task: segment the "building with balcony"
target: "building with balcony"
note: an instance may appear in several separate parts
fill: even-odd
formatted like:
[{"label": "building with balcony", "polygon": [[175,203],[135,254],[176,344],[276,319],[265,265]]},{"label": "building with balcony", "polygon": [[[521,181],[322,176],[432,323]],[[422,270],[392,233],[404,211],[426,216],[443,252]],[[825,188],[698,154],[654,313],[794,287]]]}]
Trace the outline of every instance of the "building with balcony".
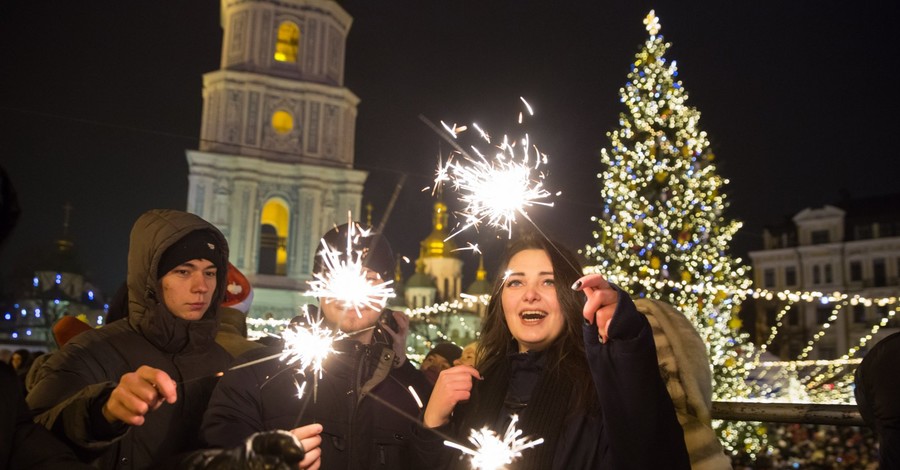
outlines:
[{"label": "building with balcony", "polygon": [[[900,194],[854,199],[846,198],[841,202],[816,208],[805,208],[782,225],[766,227],[763,236],[763,249],[750,252],[755,288],[773,291],[821,292],[827,294],[838,292],[868,299],[900,296]],[[789,309],[782,319],[782,329],[771,350],[784,359],[793,359],[805,348],[813,335],[829,322],[829,327],[809,354],[809,359],[836,359],[859,342],[859,338],[869,333],[873,324],[886,317],[897,304],[873,305],[827,302],[798,302]],[[785,305],[774,300],[754,302],[757,330],[764,336],[774,325],[779,312]],[[898,329],[895,320],[879,331],[876,340]]]}]

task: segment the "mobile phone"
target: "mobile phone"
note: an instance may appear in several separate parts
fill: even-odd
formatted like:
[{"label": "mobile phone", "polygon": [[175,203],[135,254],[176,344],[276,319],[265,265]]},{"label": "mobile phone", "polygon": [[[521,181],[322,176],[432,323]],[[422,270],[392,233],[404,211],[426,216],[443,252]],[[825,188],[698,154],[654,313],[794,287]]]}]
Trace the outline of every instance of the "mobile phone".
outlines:
[{"label": "mobile phone", "polygon": [[393,311],[386,309],[381,313],[379,319],[379,323],[382,323],[387,326],[396,333],[399,331],[399,326],[394,316]]}]

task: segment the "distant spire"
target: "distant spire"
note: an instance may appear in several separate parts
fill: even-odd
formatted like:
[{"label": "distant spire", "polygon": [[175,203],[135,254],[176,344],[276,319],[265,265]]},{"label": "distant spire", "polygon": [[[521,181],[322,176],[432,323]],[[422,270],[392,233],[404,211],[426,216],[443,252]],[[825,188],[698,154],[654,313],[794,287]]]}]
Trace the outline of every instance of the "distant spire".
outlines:
[{"label": "distant spire", "polygon": [[71,213],[73,206],[68,201],[62,206],[64,210],[63,231],[63,235],[62,233],[63,238],[67,238],[68,234],[68,230],[70,219]]},{"label": "distant spire", "polygon": [[75,244],[68,238],[68,230],[70,223],[71,214],[73,207],[70,202],[67,201],[62,207],[64,210],[64,214],[62,236],[56,242],[58,248],[60,252],[70,250]]},{"label": "distant spire", "polygon": [[367,216],[366,217],[366,224],[368,227],[372,227],[372,220],[373,204],[369,201],[366,205]]},{"label": "distant spire", "polygon": [[476,281],[482,281],[486,280],[487,276],[487,272],[484,268],[483,259],[483,254],[479,254],[479,264],[478,268],[476,272]]},{"label": "distant spire", "polygon": [[433,229],[429,236],[422,241],[420,246],[424,249],[424,257],[450,258],[457,258],[456,250],[457,246],[453,240],[449,238],[448,231],[448,208],[442,201],[437,201],[433,207],[432,223]]},{"label": "distant spire", "polygon": [[402,255],[398,254],[395,256],[396,260],[395,267],[394,280],[396,284],[402,283],[403,279],[403,273],[402,275],[401,265]]}]

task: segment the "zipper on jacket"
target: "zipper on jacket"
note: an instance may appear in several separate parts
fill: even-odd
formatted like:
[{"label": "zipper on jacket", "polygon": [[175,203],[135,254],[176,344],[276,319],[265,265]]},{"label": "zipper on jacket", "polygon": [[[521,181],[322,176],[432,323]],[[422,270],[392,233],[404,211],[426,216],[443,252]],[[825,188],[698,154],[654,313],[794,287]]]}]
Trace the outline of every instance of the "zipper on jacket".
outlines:
[{"label": "zipper on jacket", "polygon": [[354,426],[361,401],[358,397],[361,387],[362,377],[369,354],[369,348],[364,345],[356,344],[355,346],[357,350],[356,359],[356,366],[355,383],[353,384],[352,395],[350,403],[350,411],[348,423],[347,447],[348,463],[353,464],[354,453],[355,449],[354,432]]}]

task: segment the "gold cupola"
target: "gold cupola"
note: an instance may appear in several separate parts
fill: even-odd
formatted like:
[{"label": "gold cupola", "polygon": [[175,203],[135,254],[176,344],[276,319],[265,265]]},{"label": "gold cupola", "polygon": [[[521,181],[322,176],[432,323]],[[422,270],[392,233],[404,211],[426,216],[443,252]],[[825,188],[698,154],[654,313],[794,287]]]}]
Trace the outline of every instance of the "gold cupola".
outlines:
[{"label": "gold cupola", "polygon": [[459,258],[456,252],[457,246],[453,240],[446,240],[449,235],[447,226],[448,220],[448,209],[446,205],[439,201],[434,204],[433,221],[433,231],[421,242],[422,252],[422,256],[429,258]]}]

